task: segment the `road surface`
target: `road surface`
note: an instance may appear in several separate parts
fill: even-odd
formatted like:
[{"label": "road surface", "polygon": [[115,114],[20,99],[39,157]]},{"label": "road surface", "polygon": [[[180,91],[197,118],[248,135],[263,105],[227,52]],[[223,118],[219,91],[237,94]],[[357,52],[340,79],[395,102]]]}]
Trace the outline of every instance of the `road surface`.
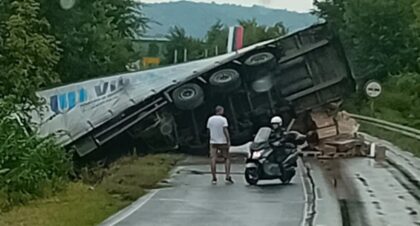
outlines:
[{"label": "road surface", "polygon": [[335,193],[340,202],[346,225],[357,226],[409,226],[411,225],[416,226],[420,225],[420,219],[419,214],[420,208],[419,195],[420,190],[393,166],[386,162],[378,162],[372,159],[366,158],[355,158],[351,159],[341,159],[319,162],[315,161],[311,161],[312,164],[317,164],[326,170],[330,177],[336,179]]},{"label": "road surface", "polygon": [[[279,180],[263,182],[260,186],[247,186],[243,178],[244,165],[235,163],[232,167],[233,174],[232,176],[236,183],[232,185],[225,184],[224,175],[218,174],[219,180],[217,185],[212,185],[208,165],[190,165],[177,168],[170,182],[172,187],[153,191],[126,209],[107,220],[103,225],[133,226],[185,226],[189,225],[200,226],[248,226],[270,226],[279,225],[296,226],[301,225],[304,217],[305,205],[305,198],[300,171],[290,185],[282,185]],[[223,165],[218,165],[218,172],[223,171]]]}]

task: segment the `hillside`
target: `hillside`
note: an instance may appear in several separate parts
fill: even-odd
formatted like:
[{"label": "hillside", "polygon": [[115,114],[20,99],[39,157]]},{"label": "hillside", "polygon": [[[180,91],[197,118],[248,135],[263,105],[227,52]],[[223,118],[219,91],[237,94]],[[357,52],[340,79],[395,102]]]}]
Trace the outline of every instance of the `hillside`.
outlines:
[{"label": "hillside", "polygon": [[144,10],[146,16],[160,24],[151,24],[151,28],[146,35],[152,36],[159,35],[163,35],[167,33],[170,27],[176,25],[185,28],[188,34],[194,37],[203,38],[209,27],[219,19],[225,24],[230,25],[236,25],[238,19],[249,19],[256,18],[259,24],[272,25],[281,20],[290,31],[310,25],[317,21],[316,17],[307,13],[300,13],[277,9],[271,9],[259,6],[247,7],[226,4],[220,5],[219,4],[199,3],[184,1],[179,2],[146,4]]}]

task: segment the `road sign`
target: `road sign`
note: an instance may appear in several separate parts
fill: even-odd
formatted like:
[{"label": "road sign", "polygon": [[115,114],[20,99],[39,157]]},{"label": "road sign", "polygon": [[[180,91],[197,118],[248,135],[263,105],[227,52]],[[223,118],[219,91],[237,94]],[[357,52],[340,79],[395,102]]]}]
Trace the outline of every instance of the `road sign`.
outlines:
[{"label": "road sign", "polygon": [[376,97],[380,96],[380,95],[382,91],[382,87],[380,83],[375,81],[371,81],[367,83],[365,87],[365,91],[367,96],[372,98],[376,98]]},{"label": "road sign", "polygon": [[69,10],[69,9],[73,8],[74,4],[75,6],[76,0],[60,0],[60,4],[63,9],[65,10]]}]

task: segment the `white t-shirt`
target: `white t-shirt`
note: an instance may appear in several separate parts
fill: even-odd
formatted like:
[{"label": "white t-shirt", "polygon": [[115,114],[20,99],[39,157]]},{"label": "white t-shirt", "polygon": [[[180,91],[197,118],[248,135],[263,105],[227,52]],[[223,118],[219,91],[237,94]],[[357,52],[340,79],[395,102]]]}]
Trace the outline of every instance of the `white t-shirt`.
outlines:
[{"label": "white t-shirt", "polygon": [[207,127],[210,131],[210,144],[227,144],[227,140],[225,135],[224,132],[224,128],[229,126],[226,118],[220,115],[214,115],[209,118],[207,123]]}]

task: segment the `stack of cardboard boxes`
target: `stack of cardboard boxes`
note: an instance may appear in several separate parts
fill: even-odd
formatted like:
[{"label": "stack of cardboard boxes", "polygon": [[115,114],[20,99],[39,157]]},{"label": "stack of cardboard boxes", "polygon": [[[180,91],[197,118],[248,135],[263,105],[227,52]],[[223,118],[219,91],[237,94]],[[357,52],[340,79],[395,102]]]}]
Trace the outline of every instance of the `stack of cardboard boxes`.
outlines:
[{"label": "stack of cardboard boxes", "polygon": [[337,158],[341,157],[366,156],[366,148],[363,141],[356,136],[359,128],[359,124],[354,119],[350,118],[346,112],[342,112],[330,113],[326,111],[311,112],[310,114],[316,128],[315,133],[316,137],[315,142],[312,146],[315,151],[311,153],[319,158]]}]

